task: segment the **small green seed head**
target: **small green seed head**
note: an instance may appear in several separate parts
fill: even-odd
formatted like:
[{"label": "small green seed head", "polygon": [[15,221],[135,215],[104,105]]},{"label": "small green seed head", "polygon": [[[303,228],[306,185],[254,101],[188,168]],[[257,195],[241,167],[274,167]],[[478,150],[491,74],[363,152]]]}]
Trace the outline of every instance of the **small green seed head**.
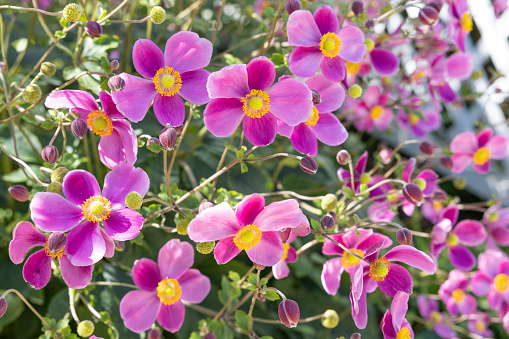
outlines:
[{"label": "small green seed head", "polygon": [[125,203],[128,208],[135,210],[141,207],[142,203],[142,199],[141,195],[137,192],[136,191],[132,191],[126,196]]},{"label": "small green seed head", "polygon": [[40,70],[46,78],[50,78],[54,76],[56,72],[56,67],[53,63],[49,62],[43,62],[41,65]]},{"label": "small green seed head", "polygon": [[456,189],[460,190],[464,190],[465,189],[467,184],[467,180],[464,178],[458,178],[460,179],[456,179],[453,181],[453,185]]},{"label": "small green seed head", "polygon": [[30,103],[34,103],[38,101],[41,98],[42,94],[41,88],[36,84],[29,84],[25,89],[23,93],[23,98],[26,102]]},{"label": "small green seed head", "polygon": [[78,335],[82,337],[87,337],[91,336],[94,332],[95,327],[93,322],[89,320],[85,320],[81,322],[80,322],[78,326],[77,331]]},{"label": "small green seed head", "polygon": [[187,230],[189,223],[187,220],[183,219],[181,220],[179,220],[176,225],[177,233],[181,235],[186,235],[188,234]]},{"label": "small green seed head", "polygon": [[349,93],[352,97],[353,98],[359,98],[362,94],[362,88],[357,84],[353,84],[349,89]]},{"label": "small green seed head", "polygon": [[55,181],[56,182],[52,182],[47,186],[46,191],[47,192],[51,192],[56,193],[62,195],[62,188],[60,183]]},{"label": "small green seed head", "polygon": [[150,18],[153,24],[160,24],[164,22],[166,18],[166,13],[164,9],[162,7],[158,6],[154,6],[151,10],[150,14]]},{"label": "small green seed head", "polygon": [[55,169],[51,175],[51,181],[54,182],[63,183],[64,176],[68,173],[68,169],[64,167],[60,167],[56,169]]},{"label": "small green seed head", "polygon": [[321,319],[322,324],[325,328],[332,329],[336,327],[339,323],[339,317],[338,313],[334,310],[329,309],[324,313],[324,317],[322,318]]},{"label": "small green seed head", "polygon": [[82,13],[80,8],[77,4],[73,3],[66,5],[63,11],[63,17],[69,22],[76,22],[81,17]]},{"label": "small green seed head", "polygon": [[210,242],[197,243],[196,246],[197,251],[202,254],[207,254],[211,253],[214,249],[215,247],[215,243],[214,241],[210,241]]},{"label": "small green seed head", "polygon": [[373,49],[375,45],[375,44],[373,40],[368,38],[369,39],[365,39],[364,44],[367,46],[368,52],[371,52]]},{"label": "small green seed head", "polygon": [[337,197],[333,194],[328,194],[322,199],[321,204],[321,206],[324,211],[333,211],[337,206],[337,201],[338,203]]},{"label": "small green seed head", "polygon": [[427,184],[425,180],[421,178],[418,178],[413,181],[418,185],[421,190],[424,190],[426,188]]}]

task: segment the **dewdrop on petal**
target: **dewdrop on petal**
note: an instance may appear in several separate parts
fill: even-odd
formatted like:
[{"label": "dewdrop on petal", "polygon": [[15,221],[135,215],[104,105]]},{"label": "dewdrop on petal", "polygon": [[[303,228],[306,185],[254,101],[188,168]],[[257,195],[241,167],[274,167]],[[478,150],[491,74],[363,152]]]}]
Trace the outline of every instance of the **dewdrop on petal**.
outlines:
[{"label": "dewdrop on petal", "polygon": [[68,169],[64,167],[58,167],[52,172],[51,177],[51,181],[53,182],[57,182],[61,184],[63,182],[64,176],[68,173]]},{"label": "dewdrop on petal", "polygon": [[77,4],[73,3],[66,5],[63,11],[63,17],[69,22],[76,22],[81,17],[82,13],[80,8]]},{"label": "dewdrop on petal", "polygon": [[320,319],[322,324],[325,328],[331,329],[336,328],[339,323],[339,317],[338,313],[334,310],[329,309],[324,313],[324,317]]},{"label": "dewdrop on petal", "polygon": [[23,94],[23,98],[26,102],[30,103],[34,103],[38,101],[41,97],[42,96],[42,92],[40,88],[37,84],[30,84],[24,89]]},{"label": "dewdrop on petal", "polygon": [[142,203],[142,199],[141,195],[137,192],[135,191],[131,191],[133,192],[128,193],[125,199],[125,203],[128,208],[135,210],[141,207]]},{"label": "dewdrop on petal", "polygon": [[41,64],[40,71],[46,78],[50,78],[54,76],[56,72],[56,67],[53,63],[49,62],[44,62]]},{"label": "dewdrop on petal", "polygon": [[197,251],[202,254],[208,254],[212,252],[214,250],[215,246],[215,241],[209,241],[211,242],[207,242],[197,243],[196,246]]},{"label": "dewdrop on petal", "polygon": [[352,98],[359,98],[362,94],[362,89],[359,85],[355,84],[353,84],[349,89],[349,94],[350,94]]},{"label": "dewdrop on petal", "polygon": [[77,330],[78,335],[82,337],[88,337],[92,335],[94,333],[95,327],[93,322],[89,320],[84,320],[79,323]]},{"label": "dewdrop on petal", "polygon": [[154,6],[151,10],[150,14],[150,18],[153,24],[160,24],[164,22],[166,18],[166,13],[164,9],[162,7],[158,6]]},{"label": "dewdrop on petal", "polygon": [[176,225],[177,233],[181,235],[187,235],[188,233],[187,229],[189,225],[189,222],[185,219],[181,219],[183,220],[179,220]]}]

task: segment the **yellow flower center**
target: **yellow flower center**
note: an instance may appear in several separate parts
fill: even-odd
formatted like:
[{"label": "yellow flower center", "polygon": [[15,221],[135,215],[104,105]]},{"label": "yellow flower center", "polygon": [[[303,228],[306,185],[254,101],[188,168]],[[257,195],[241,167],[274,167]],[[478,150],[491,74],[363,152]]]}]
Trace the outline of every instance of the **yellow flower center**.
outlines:
[{"label": "yellow flower center", "polygon": [[179,91],[182,86],[182,82],[180,74],[171,67],[166,66],[161,68],[152,79],[157,91],[164,96],[171,96],[179,92]]},{"label": "yellow flower center", "polygon": [[361,67],[360,63],[354,63],[346,62],[347,68],[347,72],[348,74],[353,75],[358,73]]},{"label": "yellow flower center", "polygon": [[43,245],[45,252],[46,255],[51,257],[54,258],[59,259],[65,254],[63,248],[56,252],[52,252],[49,248],[49,236],[46,240],[46,243]]},{"label": "yellow flower center", "polygon": [[162,303],[166,305],[171,305],[179,300],[182,293],[181,288],[177,280],[173,279],[166,278],[158,283],[157,291],[157,295]]},{"label": "yellow flower center", "polygon": [[499,220],[499,216],[498,212],[494,211],[488,216],[488,220],[492,222],[495,222]]},{"label": "yellow flower center", "polygon": [[433,204],[433,208],[438,211],[439,209],[440,211],[443,207],[443,204],[437,201],[434,201]]},{"label": "yellow flower center", "polygon": [[464,13],[461,19],[461,25],[464,31],[471,32],[473,29],[473,23],[471,17],[469,13]]},{"label": "yellow flower center", "polygon": [[379,105],[373,107],[370,112],[370,117],[375,120],[379,118],[382,115],[383,111],[383,107]]},{"label": "yellow flower center", "polygon": [[442,315],[437,311],[432,311],[430,315],[430,320],[434,323],[440,323],[442,320]]},{"label": "yellow flower center", "polygon": [[[343,267],[347,268],[355,266],[362,261],[361,260],[361,259],[345,251],[342,256],[341,260]],[[361,257],[365,257],[364,256],[363,252],[359,249],[350,248],[349,250],[354,253]]]},{"label": "yellow flower center", "polygon": [[106,219],[109,217],[111,204],[109,200],[101,196],[93,196],[86,200],[82,207],[82,212],[85,218],[90,221],[95,222],[101,221]]},{"label": "yellow flower center", "polygon": [[385,257],[381,257],[381,258],[377,260],[372,262],[370,265],[370,270],[369,275],[371,279],[378,281],[384,281],[390,269],[389,263],[390,265],[390,263]]},{"label": "yellow flower center", "polygon": [[111,120],[108,115],[103,112],[99,110],[97,110],[89,113],[87,120],[87,124],[92,131],[96,134],[102,137],[110,135],[113,129]]},{"label": "yellow flower center", "polygon": [[241,250],[246,250],[250,249],[254,247],[259,243],[262,236],[261,230],[255,225],[247,225],[238,231],[233,240],[236,246]]},{"label": "yellow flower center", "polygon": [[391,192],[387,195],[387,199],[389,202],[394,204],[399,202],[398,193],[397,195],[398,191],[399,190],[393,189],[388,192]]},{"label": "yellow flower center", "polygon": [[486,330],[486,326],[485,326],[484,322],[483,322],[479,320],[477,320],[475,324],[476,328],[479,332],[482,332]]},{"label": "yellow flower center", "polygon": [[415,125],[418,124],[421,119],[420,118],[418,115],[411,113],[409,116],[409,122],[411,125]]},{"label": "yellow flower center", "polygon": [[398,331],[396,339],[411,339],[411,335],[409,330],[405,327],[404,327],[399,330],[401,331]]},{"label": "yellow flower center", "polygon": [[283,255],[281,259],[281,261],[285,261],[288,255],[288,251],[290,247],[291,246],[287,243],[283,243],[283,248],[284,250]]},{"label": "yellow flower center", "polygon": [[267,94],[260,90],[251,89],[251,92],[241,99],[243,103],[243,110],[246,115],[252,118],[260,118],[264,116],[268,112],[270,105],[270,98]]},{"label": "yellow flower center", "polygon": [[332,58],[338,55],[338,54],[341,49],[341,45],[342,45],[340,40],[335,33],[329,32],[322,36],[320,43],[320,49],[325,56]]},{"label": "yellow flower center", "polygon": [[473,160],[475,164],[480,165],[484,165],[490,158],[490,153],[489,149],[482,147],[475,152],[475,153],[473,157]]},{"label": "yellow flower center", "polygon": [[506,291],[508,289],[509,285],[509,276],[505,274],[501,273],[503,274],[498,274],[494,279],[494,284],[496,291],[501,293]]},{"label": "yellow flower center", "polygon": [[306,122],[304,123],[307,125],[311,126],[315,126],[317,122],[319,119],[319,113],[315,106],[313,104],[312,112],[310,116]]},{"label": "yellow flower center", "polygon": [[368,184],[371,178],[369,174],[367,173],[362,173],[360,176],[360,182],[363,184]]},{"label": "yellow flower center", "polygon": [[452,296],[458,304],[459,303],[464,299],[465,295],[464,291],[460,289],[456,289],[456,290],[452,292]]},{"label": "yellow flower center", "polygon": [[458,244],[459,243],[459,239],[457,235],[455,233],[451,232],[447,234],[447,237],[446,242],[448,246],[454,246]]}]

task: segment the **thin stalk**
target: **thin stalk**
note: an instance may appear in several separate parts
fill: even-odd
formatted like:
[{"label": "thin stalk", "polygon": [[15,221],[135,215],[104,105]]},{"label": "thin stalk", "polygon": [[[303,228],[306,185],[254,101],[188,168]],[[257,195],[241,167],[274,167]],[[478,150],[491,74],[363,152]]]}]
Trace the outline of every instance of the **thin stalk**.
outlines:
[{"label": "thin stalk", "polygon": [[45,325],[47,327],[54,333],[55,333],[55,329],[51,326],[49,325],[41,314],[39,314],[31,304],[20,292],[15,289],[9,289],[3,293],[1,297],[1,298],[5,298],[9,293],[15,293],[30,309]]},{"label": "thin stalk", "polygon": [[212,45],[214,44],[219,26],[224,6],[225,6],[226,0],[222,0],[222,1],[221,5],[219,9],[218,16],[217,15],[214,31],[211,40]]},{"label": "thin stalk", "polygon": [[8,5],[2,5],[1,7],[0,5],[0,9],[9,9],[22,11],[37,12],[37,13],[52,16],[57,16],[63,13],[63,11],[55,12],[49,12],[36,8],[24,7],[20,7]]},{"label": "thin stalk", "polygon": [[77,325],[78,323],[79,325],[80,321],[77,314],[75,309],[74,294],[74,290],[70,288],[68,288],[69,299],[70,309],[71,314]]},{"label": "thin stalk", "polygon": [[[217,167],[216,169],[216,173],[221,168],[223,164],[225,159],[228,152],[228,148],[226,147],[225,147]],[[209,199],[207,200],[212,201],[215,192],[215,188],[217,181],[217,179],[212,182],[212,185],[209,198]],[[232,135],[229,141],[228,145],[231,145],[234,139],[236,131],[232,134]]]}]

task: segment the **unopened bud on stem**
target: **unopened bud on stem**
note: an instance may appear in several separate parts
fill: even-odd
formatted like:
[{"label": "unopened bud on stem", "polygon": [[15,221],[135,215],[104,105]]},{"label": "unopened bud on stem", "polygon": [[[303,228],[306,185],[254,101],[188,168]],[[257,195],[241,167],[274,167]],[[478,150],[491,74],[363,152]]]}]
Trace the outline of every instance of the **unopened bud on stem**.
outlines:
[{"label": "unopened bud on stem", "polygon": [[54,146],[53,145],[49,145],[45,147],[44,147],[41,153],[42,159],[46,162],[50,164],[51,164],[55,163],[58,159],[59,155],[58,149]]},{"label": "unopened bud on stem", "polygon": [[417,184],[413,183],[408,183],[403,187],[402,192],[405,199],[411,203],[417,206],[420,206],[423,200],[423,194],[421,189]]},{"label": "unopened bud on stem", "polygon": [[88,130],[88,126],[86,122],[85,121],[80,119],[77,119],[71,122],[71,130],[73,134],[76,138],[80,140],[83,139],[86,134]]},{"label": "unopened bud on stem", "polygon": [[397,241],[402,245],[411,245],[412,243],[412,235],[411,231],[406,228],[401,228],[403,229],[399,229],[396,234]]},{"label": "unopened bud on stem", "polygon": [[290,328],[296,327],[300,318],[300,311],[297,302],[289,299],[285,299],[278,305],[278,312],[280,320],[284,325]]},{"label": "unopened bud on stem", "polygon": [[300,163],[300,168],[305,172],[309,174],[316,174],[317,170],[318,170],[318,166],[316,162],[313,158],[309,156],[304,156],[306,157],[301,158]]},{"label": "unopened bud on stem", "polygon": [[14,185],[10,187],[9,186],[8,191],[12,198],[18,201],[23,202],[27,201],[30,197],[28,189],[24,186],[20,185]]}]

